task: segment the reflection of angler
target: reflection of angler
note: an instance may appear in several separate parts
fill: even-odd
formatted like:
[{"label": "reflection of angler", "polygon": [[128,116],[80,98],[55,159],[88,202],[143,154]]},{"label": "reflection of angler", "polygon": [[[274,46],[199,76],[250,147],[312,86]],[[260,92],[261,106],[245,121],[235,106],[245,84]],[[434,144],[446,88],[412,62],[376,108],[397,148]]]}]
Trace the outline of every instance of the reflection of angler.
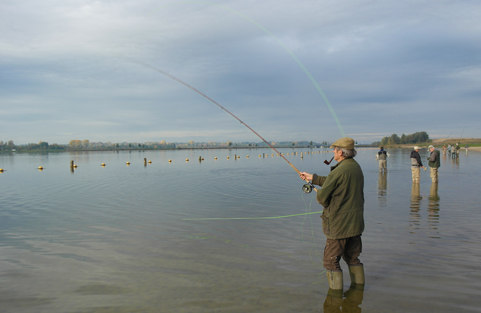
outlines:
[{"label": "reflection of angler", "polygon": [[341,290],[335,290],[329,289],[329,290],[324,303],[324,312],[327,313],[356,312],[361,312],[361,308],[358,306],[362,304],[363,299],[364,285],[352,284],[348,291],[343,294]]},{"label": "reflection of angler", "polygon": [[421,216],[419,212],[420,210],[422,196],[420,196],[420,184],[418,183],[413,183],[412,186],[411,196],[410,215],[410,225],[411,231],[409,232],[415,234],[417,229],[419,229]]},{"label": "reflection of angler", "polygon": [[380,207],[384,207],[386,206],[387,184],[387,175],[386,171],[382,172],[380,170],[379,174],[378,185],[378,200]]},{"label": "reflection of angler", "polygon": [[431,227],[433,227],[433,229],[437,229],[437,227],[436,227],[439,222],[440,215],[439,214],[439,202],[440,198],[438,194],[438,183],[435,182],[431,184],[429,199],[428,216],[428,222]]}]

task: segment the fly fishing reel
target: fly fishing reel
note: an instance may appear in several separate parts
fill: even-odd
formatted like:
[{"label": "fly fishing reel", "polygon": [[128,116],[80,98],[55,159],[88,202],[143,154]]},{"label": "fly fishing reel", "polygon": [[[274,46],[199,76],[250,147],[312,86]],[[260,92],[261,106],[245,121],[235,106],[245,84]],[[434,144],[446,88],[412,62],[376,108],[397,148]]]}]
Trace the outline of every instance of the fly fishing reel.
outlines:
[{"label": "fly fishing reel", "polygon": [[315,188],[313,184],[311,182],[307,182],[309,183],[303,185],[302,188],[303,192],[307,194],[311,193],[314,188]]}]

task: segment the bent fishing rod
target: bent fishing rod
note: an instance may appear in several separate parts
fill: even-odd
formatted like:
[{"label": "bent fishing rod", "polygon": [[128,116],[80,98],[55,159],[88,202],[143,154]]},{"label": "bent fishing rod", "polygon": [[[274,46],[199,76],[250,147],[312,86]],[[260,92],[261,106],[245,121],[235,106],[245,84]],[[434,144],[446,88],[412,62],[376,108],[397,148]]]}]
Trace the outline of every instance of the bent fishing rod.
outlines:
[{"label": "bent fishing rod", "polygon": [[[137,61],[130,58],[124,58],[131,62],[136,63],[143,66],[151,69],[172,79],[180,83],[194,91],[207,99],[215,104],[223,110],[229,114],[237,120],[251,131],[278,154],[281,157],[300,175],[300,171],[289,161],[275,148],[259,134],[249,126],[228,110],[214,100],[198,90],[185,82],[170,74],[152,65]],[[317,190],[310,181],[306,179],[307,184],[303,185],[302,189],[305,193],[309,193],[313,190],[317,191]]]}]

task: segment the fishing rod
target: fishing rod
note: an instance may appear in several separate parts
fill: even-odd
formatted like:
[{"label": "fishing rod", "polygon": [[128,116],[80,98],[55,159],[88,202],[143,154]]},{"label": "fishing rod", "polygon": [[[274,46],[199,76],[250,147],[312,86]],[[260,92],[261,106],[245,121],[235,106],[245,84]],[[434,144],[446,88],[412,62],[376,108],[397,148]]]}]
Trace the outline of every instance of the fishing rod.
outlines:
[{"label": "fishing rod", "polygon": [[[125,58],[130,61],[151,69],[172,79],[180,83],[194,91],[207,99],[215,104],[233,117],[246,127],[261,139],[265,143],[271,148],[281,157],[300,175],[300,171],[289,161],[275,148],[259,134],[249,126],[228,110],[214,100],[198,90],[185,82],[170,74],[152,65],[134,60],[130,58]],[[302,189],[305,193],[309,193],[313,190],[317,191],[317,190],[310,181],[306,179],[307,184],[303,185]]]}]

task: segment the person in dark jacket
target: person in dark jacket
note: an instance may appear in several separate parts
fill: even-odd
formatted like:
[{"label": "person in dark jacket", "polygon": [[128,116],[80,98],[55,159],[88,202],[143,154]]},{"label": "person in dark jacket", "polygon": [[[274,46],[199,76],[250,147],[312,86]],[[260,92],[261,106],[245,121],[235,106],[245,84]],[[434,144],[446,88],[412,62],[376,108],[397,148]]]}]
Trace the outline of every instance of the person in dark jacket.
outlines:
[{"label": "person in dark jacket", "polygon": [[435,149],[431,144],[428,148],[430,152],[430,157],[426,159],[429,161],[430,173],[431,178],[433,183],[437,183],[438,181],[438,169],[440,166],[440,151]]},{"label": "person in dark jacket", "polygon": [[323,231],[327,238],[324,252],[323,265],[327,270],[328,281],[330,289],[338,290],[343,288],[343,281],[342,270],[339,263],[341,256],[349,267],[349,271],[352,283],[364,285],[364,266],[358,258],[362,250],[361,235],[364,229],[364,220],[363,216],[364,210],[364,177],[361,167],[353,158],[357,153],[354,147],[354,140],[345,136],[332,144],[334,158],[338,163],[332,167],[328,176],[322,176],[301,172],[300,177],[322,187],[317,190],[317,200],[324,208],[321,216]]},{"label": "person in dark jacket", "polygon": [[420,168],[424,168],[419,154],[419,147],[415,146],[413,151],[411,153],[410,157],[411,161],[412,177],[413,183],[419,183],[420,181]]},{"label": "person in dark jacket", "polygon": [[379,164],[379,171],[381,172],[384,170],[385,173],[387,170],[387,158],[389,155],[384,149],[383,147],[380,147],[380,151],[376,154],[376,160],[378,160]]}]

